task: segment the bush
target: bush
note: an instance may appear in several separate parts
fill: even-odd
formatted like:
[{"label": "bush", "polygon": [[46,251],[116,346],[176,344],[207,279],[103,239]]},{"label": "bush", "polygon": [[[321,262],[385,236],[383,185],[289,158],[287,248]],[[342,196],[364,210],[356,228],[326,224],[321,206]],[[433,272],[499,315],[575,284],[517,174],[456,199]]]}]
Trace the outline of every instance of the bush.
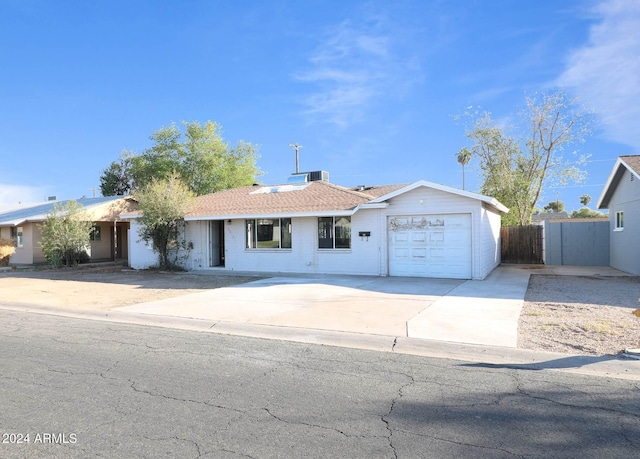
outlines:
[{"label": "bush", "polygon": [[15,242],[11,239],[0,239],[0,267],[8,266],[11,257],[15,252]]},{"label": "bush", "polygon": [[[56,267],[60,267],[64,265],[68,258],[69,262],[69,266],[76,266],[82,263],[86,263],[90,261],[90,256],[86,251],[81,249],[82,250],[68,250],[67,252],[63,252],[59,250],[54,250],[47,254],[46,257],[47,263],[51,266]],[[69,255],[67,259],[67,253]]]},{"label": "bush", "polygon": [[44,222],[38,225],[41,232],[41,239],[40,244],[48,263],[53,266],[60,266],[64,264],[68,266],[76,265],[81,262],[89,260],[85,251],[90,245],[90,237],[92,226],[91,221],[86,220],[82,212],[82,206],[76,201],[72,200],[61,204],[55,204]]},{"label": "bush", "polygon": [[74,266],[83,263],[87,263],[90,261],[90,257],[86,250],[71,250],[69,254],[69,258]]}]

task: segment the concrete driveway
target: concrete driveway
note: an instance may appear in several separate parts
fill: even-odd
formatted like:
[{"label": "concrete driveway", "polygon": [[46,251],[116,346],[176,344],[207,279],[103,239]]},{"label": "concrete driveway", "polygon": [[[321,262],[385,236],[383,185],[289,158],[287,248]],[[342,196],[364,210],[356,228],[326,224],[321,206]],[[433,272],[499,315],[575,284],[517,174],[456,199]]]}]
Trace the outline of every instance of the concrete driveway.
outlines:
[{"label": "concrete driveway", "polygon": [[529,272],[508,267],[499,267],[487,279],[480,281],[441,279],[354,276],[276,277],[190,295],[138,304],[117,309],[120,311],[162,316],[208,320],[216,323],[239,323],[278,327],[292,327],[313,330],[325,330],[388,336],[418,338],[476,344],[517,347],[517,323],[529,280]]}]

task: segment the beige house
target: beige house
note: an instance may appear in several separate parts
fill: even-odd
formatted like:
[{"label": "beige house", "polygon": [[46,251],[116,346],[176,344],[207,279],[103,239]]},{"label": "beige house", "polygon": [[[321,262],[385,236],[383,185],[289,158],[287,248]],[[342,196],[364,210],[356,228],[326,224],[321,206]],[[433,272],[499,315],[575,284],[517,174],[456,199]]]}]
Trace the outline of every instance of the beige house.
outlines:
[{"label": "beige house", "polygon": [[[129,227],[129,221],[119,216],[136,210],[136,202],[129,197],[115,196],[96,198],[83,198],[76,200],[82,207],[87,220],[94,222],[94,227],[89,254],[91,261],[127,260],[129,244],[127,236]],[[15,239],[16,251],[10,260],[10,265],[32,265],[46,262],[44,254],[40,245],[41,234],[38,225],[46,220],[47,216],[53,209],[55,204],[59,205],[69,201],[53,201],[44,203],[26,205],[6,211],[0,211],[0,239]]]}]

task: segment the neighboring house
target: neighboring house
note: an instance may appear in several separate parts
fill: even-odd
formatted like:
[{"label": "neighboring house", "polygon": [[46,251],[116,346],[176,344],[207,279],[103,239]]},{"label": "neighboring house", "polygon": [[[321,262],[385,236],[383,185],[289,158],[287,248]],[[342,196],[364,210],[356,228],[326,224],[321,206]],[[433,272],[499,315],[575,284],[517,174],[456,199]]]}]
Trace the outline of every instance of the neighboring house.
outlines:
[{"label": "neighboring house", "polygon": [[[483,279],[500,263],[500,214],[509,210],[493,198],[425,181],[404,185],[345,188],[320,180],[283,185],[243,187],[199,197],[192,211],[186,218],[186,239],[194,244],[186,264],[188,269],[217,268],[227,270],[251,271],[436,277],[441,278]],[[129,254],[131,267],[139,269],[157,264],[157,257],[147,245],[132,242]],[[123,215],[131,218],[131,241],[135,240],[139,225],[134,219],[136,215]]]},{"label": "neighboring house", "polygon": [[630,156],[620,156],[616,162],[596,206],[600,209],[609,209],[610,233],[610,266],[635,275],[640,275],[640,154]]},{"label": "neighboring house", "polygon": [[[120,196],[115,197],[83,198],[76,200],[82,207],[87,219],[94,222],[94,227],[89,254],[92,261],[99,261],[121,259],[128,259],[128,247],[127,232],[130,222],[120,219],[120,214],[129,213],[135,209],[135,204],[131,199]],[[24,205],[4,212],[0,211],[0,238],[11,238],[15,240],[17,250],[10,260],[11,265],[28,265],[46,262],[40,243],[41,235],[38,225],[46,220],[47,216],[53,209],[56,204],[60,205],[68,201],[49,201],[44,203]]]}]

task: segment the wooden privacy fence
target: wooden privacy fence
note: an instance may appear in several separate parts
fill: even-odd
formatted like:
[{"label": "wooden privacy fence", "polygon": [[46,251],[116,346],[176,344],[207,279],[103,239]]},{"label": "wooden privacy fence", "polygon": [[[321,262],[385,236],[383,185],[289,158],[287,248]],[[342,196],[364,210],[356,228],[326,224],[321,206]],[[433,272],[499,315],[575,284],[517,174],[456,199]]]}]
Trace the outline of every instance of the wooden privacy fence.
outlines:
[{"label": "wooden privacy fence", "polygon": [[539,225],[531,225],[527,226],[501,227],[501,256],[502,262],[507,263],[538,264],[544,264],[543,257],[543,227]]}]

